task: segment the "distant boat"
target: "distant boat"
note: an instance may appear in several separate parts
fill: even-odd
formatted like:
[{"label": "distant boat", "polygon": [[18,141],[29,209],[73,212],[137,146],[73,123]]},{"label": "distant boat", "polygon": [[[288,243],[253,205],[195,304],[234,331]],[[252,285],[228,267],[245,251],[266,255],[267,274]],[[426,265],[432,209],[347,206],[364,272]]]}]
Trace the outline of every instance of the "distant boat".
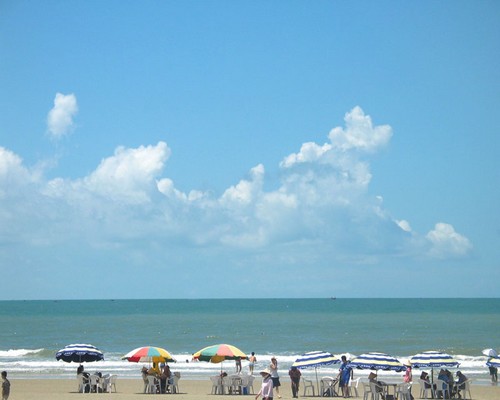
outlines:
[{"label": "distant boat", "polygon": [[333,300],[336,300],[336,297],[332,297],[329,299]]}]

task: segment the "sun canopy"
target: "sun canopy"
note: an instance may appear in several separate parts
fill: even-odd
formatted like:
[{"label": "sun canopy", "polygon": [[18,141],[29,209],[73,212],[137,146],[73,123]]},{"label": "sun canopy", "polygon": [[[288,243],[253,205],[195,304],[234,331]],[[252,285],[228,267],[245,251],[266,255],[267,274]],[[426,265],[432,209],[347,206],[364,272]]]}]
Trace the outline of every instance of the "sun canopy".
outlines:
[{"label": "sun canopy", "polygon": [[457,367],[459,364],[453,357],[445,353],[437,351],[428,351],[412,356],[409,361],[413,367],[420,368],[453,367]]},{"label": "sun canopy", "polygon": [[378,370],[389,371],[393,371],[400,372],[405,370],[405,366],[397,359],[394,357],[384,353],[370,352],[361,355],[353,359],[349,364],[351,368],[364,369]]},{"label": "sun canopy", "polygon": [[168,351],[164,349],[159,347],[149,346],[145,346],[133,350],[122,357],[130,362],[177,362]]},{"label": "sun canopy", "polygon": [[247,355],[235,346],[227,344],[219,344],[206,347],[193,354],[193,359],[214,363],[218,363],[222,362],[226,360],[247,359]]},{"label": "sun canopy", "polygon": [[103,360],[104,356],[102,352],[94,346],[89,344],[70,344],[60,350],[56,353],[56,360],[62,360],[66,362],[75,362],[79,363],[86,362],[93,362]]},{"label": "sun canopy", "polygon": [[303,369],[301,368],[315,368],[333,364],[341,362],[337,357],[328,352],[320,351],[311,351],[304,354],[297,358],[291,366]]}]

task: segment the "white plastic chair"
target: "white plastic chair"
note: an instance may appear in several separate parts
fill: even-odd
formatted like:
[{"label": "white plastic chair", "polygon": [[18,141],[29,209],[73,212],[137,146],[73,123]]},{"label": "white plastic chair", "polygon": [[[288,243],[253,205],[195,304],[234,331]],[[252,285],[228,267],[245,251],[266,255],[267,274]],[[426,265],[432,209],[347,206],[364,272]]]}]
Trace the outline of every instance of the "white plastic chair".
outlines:
[{"label": "white plastic chair", "polygon": [[439,396],[439,392],[441,392],[443,396],[443,398],[450,398],[450,390],[449,386],[444,380],[438,379],[436,381],[435,397],[437,397]]},{"label": "white plastic chair", "polygon": [[[462,400],[471,400],[472,398],[470,388],[471,383],[472,379],[468,379],[457,387],[457,394],[461,395]],[[463,386],[462,390],[460,387],[462,387]],[[468,392],[468,397],[467,395]]]},{"label": "white plastic chair", "polygon": [[411,383],[401,383],[396,386],[396,388],[395,393],[398,400],[404,399],[407,400],[411,400],[411,392],[410,394]]},{"label": "white plastic chair", "polygon": [[[251,389],[250,388],[250,375],[241,375],[241,394],[250,394]],[[252,378],[252,382],[253,384],[253,380]]]},{"label": "white plastic chair", "polygon": [[255,378],[253,375],[248,375],[247,378],[247,386],[246,384],[248,394],[254,394],[254,389],[253,385]]},{"label": "white plastic chair", "polygon": [[219,394],[223,394],[222,389],[222,380],[220,376],[211,376],[210,379],[212,383],[212,387],[211,394],[215,394],[213,395]]},{"label": "white plastic chair", "polygon": [[309,379],[302,378],[303,382],[303,386],[304,390],[303,391],[303,396],[306,396],[308,389],[312,389],[312,395],[314,398],[315,394],[315,388],[313,384],[312,380],[307,380]]},{"label": "white plastic chair", "polygon": [[325,396],[332,397],[334,396],[333,387],[333,383],[335,380],[333,377],[325,376],[321,378],[320,383],[320,391],[319,395],[325,397]]},{"label": "white plastic chair", "polygon": [[379,400],[381,396],[384,397],[384,387],[381,386],[374,382],[370,382],[369,384],[373,400]]},{"label": "white plastic chair", "polygon": [[178,383],[181,377],[181,376],[180,372],[174,372],[172,376],[171,391],[172,394],[179,393],[179,388]]},{"label": "white plastic chair", "polygon": [[363,381],[362,386],[363,384],[364,393],[363,400],[368,400],[372,398],[372,394],[370,384],[368,383],[364,383]]},{"label": "white plastic chair", "polygon": [[429,391],[430,393],[430,397],[428,398],[436,398],[435,391],[434,393],[433,385],[429,382],[422,379],[419,379],[420,389],[420,398],[427,399],[428,393]]},{"label": "white plastic chair", "polygon": [[228,376],[224,376],[222,379],[222,394],[229,394],[231,386],[231,378]]},{"label": "white plastic chair", "polygon": [[232,375],[229,377],[230,379],[229,394],[242,394],[242,380],[240,376],[238,375]]},{"label": "white plastic chair", "polygon": [[150,393],[154,394],[159,393],[160,389],[160,386],[158,381],[155,376],[149,375],[147,376],[148,384],[146,392],[146,393]]},{"label": "white plastic chair", "polygon": [[358,392],[358,387],[360,379],[359,376],[358,378],[350,380],[348,385],[349,389],[349,393],[352,397],[353,390],[355,394],[355,397],[359,397]]},{"label": "white plastic chair", "polygon": [[85,382],[85,378],[83,374],[78,374],[77,376],[78,388],[78,392],[81,393],[85,393],[85,387],[89,385],[88,382]]},{"label": "white plastic chair", "polygon": [[97,375],[90,375],[89,379],[90,387],[89,393],[95,392],[93,393],[99,393],[99,389],[100,389],[102,393],[103,389],[102,382],[103,380]]},{"label": "white plastic chair", "polygon": [[114,375],[114,374],[109,377],[108,389],[107,387],[108,393],[110,393],[114,390],[115,394],[117,392],[116,387],[117,375]]}]

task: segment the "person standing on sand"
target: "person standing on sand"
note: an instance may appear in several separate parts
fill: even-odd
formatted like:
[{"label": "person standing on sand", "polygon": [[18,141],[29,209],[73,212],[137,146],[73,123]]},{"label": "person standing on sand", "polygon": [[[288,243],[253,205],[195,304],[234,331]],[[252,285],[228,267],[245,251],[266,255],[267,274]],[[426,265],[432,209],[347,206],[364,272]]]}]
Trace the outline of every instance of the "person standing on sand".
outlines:
[{"label": "person standing on sand", "polygon": [[266,369],[260,372],[260,374],[263,378],[262,382],[262,385],[260,390],[255,397],[255,400],[257,400],[261,395],[263,400],[273,400],[273,381],[271,377],[271,373],[269,369]]},{"label": "person standing on sand", "polygon": [[289,374],[291,381],[292,392],[293,398],[298,398],[300,380],[301,376],[301,374],[300,370],[296,367],[292,366],[290,370],[289,369]]},{"label": "person standing on sand", "polygon": [[349,383],[351,376],[352,372],[352,368],[349,367],[349,364],[345,355],[344,354],[341,358],[342,362],[340,367],[338,376],[339,380],[339,382],[342,392],[343,397],[350,397],[349,392]]},{"label": "person standing on sand", "polygon": [[404,365],[406,368],[405,374],[403,378],[404,382],[408,384],[410,384],[409,387],[410,398],[412,397],[411,393],[412,375],[412,366],[409,360],[405,362]]},{"label": "person standing on sand", "polygon": [[[493,366],[489,366],[489,371],[491,378],[491,380],[492,384],[496,385],[498,381],[497,367]],[[491,358],[490,359],[489,357],[488,362],[490,362]]]},{"label": "person standing on sand", "polygon": [[2,379],[2,400],[6,400],[9,398],[10,392],[10,382],[7,378],[7,373],[6,371],[2,371],[1,375]]},{"label": "person standing on sand", "polygon": [[249,369],[250,375],[253,375],[254,368],[257,361],[256,357],[254,352],[252,352],[250,357],[249,358]]},{"label": "person standing on sand", "polygon": [[271,363],[269,367],[269,368],[271,372],[271,376],[273,383],[273,388],[277,390],[276,391],[278,398],[281,398],[281,395],[279,393],[279,387],[281,386],[279,378],[278,369],[278,363],[276,358],[272,356],[271,361]]},{"label": "person standing on sand", "polygon": [[241,374],[242,365],[241,364],[241,357],[237,357],[235,361],[236,370],[236,374]]}]

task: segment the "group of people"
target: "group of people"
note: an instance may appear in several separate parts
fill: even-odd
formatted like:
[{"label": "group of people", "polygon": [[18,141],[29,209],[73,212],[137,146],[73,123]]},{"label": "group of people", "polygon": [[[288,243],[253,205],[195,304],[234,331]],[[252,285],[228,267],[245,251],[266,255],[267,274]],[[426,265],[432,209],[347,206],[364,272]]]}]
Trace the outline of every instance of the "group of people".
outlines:
[{"label": "group of people", "polygon": [[[278,363],[276,358],[272,356],[270,366],[259,373],[263,377],[261,389],[254,398],[257,400],[260,396],[264,400],[273,400],[273,391],[276,391],[277,397],[281,399],[279,389],[281,385],[278,372]],[[349,390],[349,382],[353,375],[353,372],[345,355],[341,357],[342,361],[339,371],[338,378],[340,388],[341,388],[343,397],[350,397]],[[288,372],[291,382],[292,398],[298,398],[301,375],[300,370],[296,367],[292,366]]]},{"label": "group of people", "polygon": [[[96,392],[104,390],[105,391],[108,385],[104,385],[102,389],[99,388],[97,384],[93,385],[91,383],[91,375],[84,370],[84,367],[81,363],[77,369],[77,376],[81,375],[82,377],[83,386],[80,388],[84,392]],[[104,375],[100,372],[96,372],[92,375],[94,375],[99,379],[104,379],[104,383],[105,382],[110,379],[110,374]]]},{"label": "group of people", "polygon": [[173,375],[168,364],[164,363],[159,364],[154,361],[152,365],[149,369],[145,367],[142,368],[141,372],[144,382],[147,383],[148,381],[148,376],[152,376],[159,381],[158,393],[166,394],[171,392],[170,388],[173,383]]}]

